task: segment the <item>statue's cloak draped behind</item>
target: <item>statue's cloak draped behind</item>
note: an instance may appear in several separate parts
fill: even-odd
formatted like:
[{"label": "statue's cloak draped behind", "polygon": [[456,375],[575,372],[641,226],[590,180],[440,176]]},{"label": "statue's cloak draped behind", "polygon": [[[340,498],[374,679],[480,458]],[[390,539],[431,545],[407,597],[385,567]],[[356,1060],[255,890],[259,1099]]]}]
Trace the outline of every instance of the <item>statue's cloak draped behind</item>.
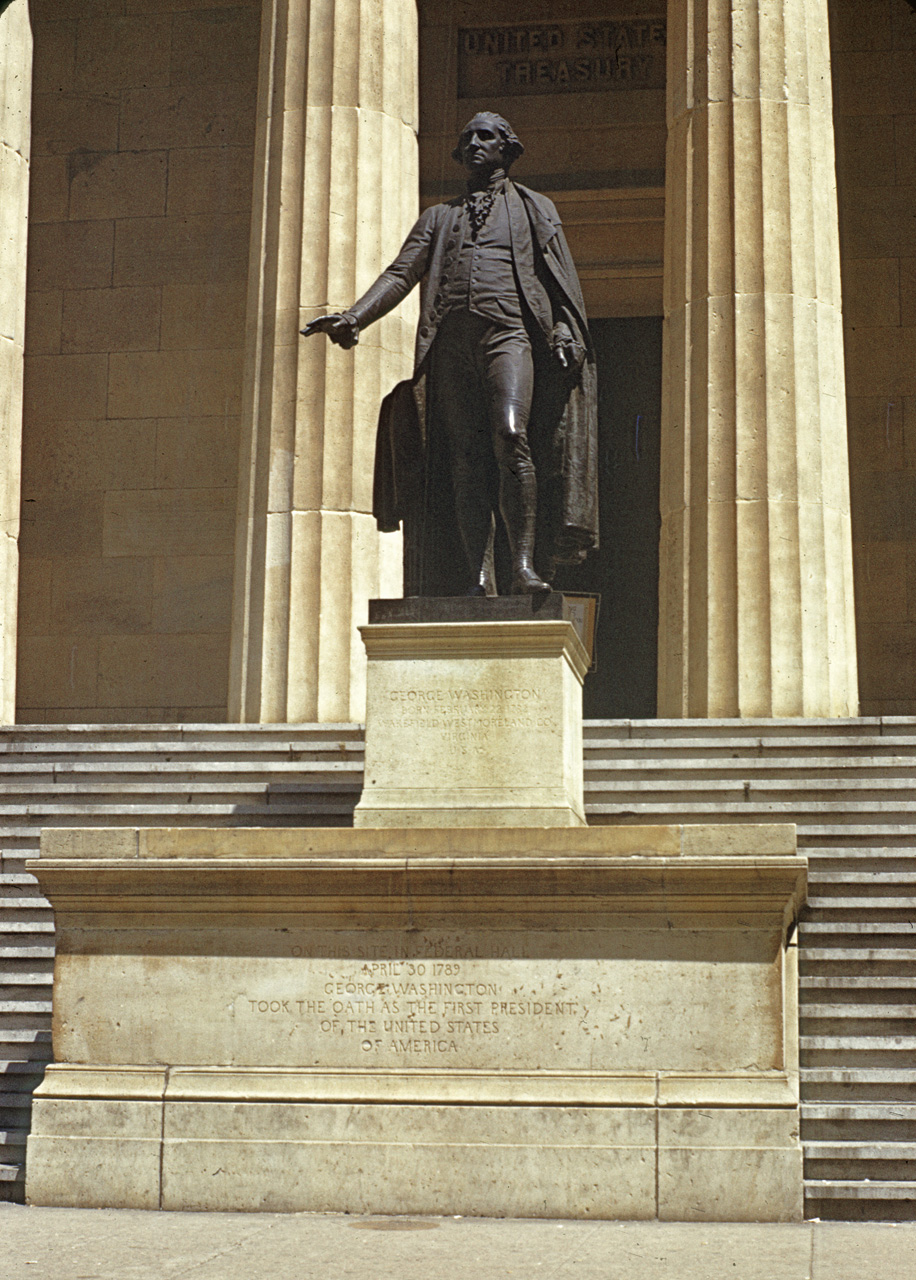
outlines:
[{"label": "statue's cloak draped behind", "polygon": [[[538,479],[537,569],[549,579],[558,564],[577,562],[598,540],[597,466],[597,388],[595,364],[579,282],[555,207],[549,199],[509,181],[505,189],[516,279],[525,310],[535,363],[535,391],[528,431]],[[446,444],[428,407],[427,383],[436,376],[436,336],[442,315],[440,308],[445,248],[463,207],[460,199],[428,209],[415,225],[397,259],[351,310],[363,326],[390,310],[423,277],[423,284],[413,380],[400,384],[382,404],[376,453],[374,511],[380,530],[393,531],[403,520],[405,537],[405,594],[457,594],[466,588],[466,571],[455,520]],[[574,375],[564,371],[548,346],[555,323],[565,322],[586,354],[581,367]],[[497,538],[497,571],[502,556]]]}]

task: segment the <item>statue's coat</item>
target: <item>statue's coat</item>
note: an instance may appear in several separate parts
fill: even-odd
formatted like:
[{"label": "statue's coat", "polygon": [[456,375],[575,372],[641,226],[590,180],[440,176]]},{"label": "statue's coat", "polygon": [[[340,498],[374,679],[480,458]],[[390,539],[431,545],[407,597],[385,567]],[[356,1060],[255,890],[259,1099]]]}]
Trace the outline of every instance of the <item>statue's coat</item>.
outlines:
[{"label": "statue's coat", "polygon": [[[539,499],[537,558],[541,572],[550,576],[557,564],[577,561],[598,541],[597,465],[597,388],[594,353],[588,331],[581,289],[556,208],[548,198],[509,180],[505,188],[517,285],[527,310],[535,361],[535,392],[528,433],[537,470]],[[350,311],[362,328],[392,310],[421,280],[421,311],[416,342],[413,386],[419,410],[416,418],[403,394],[387,398],[381,418],[376,467],[376,516],[382,529],[394,529],[403,518],[409,542],[430,537],[429,479],[425,456],[416,459],[425,479],[402,472],[415,454],[418,439],[422,455],[435,437],[435,423],[426,422],[425,381],[435,360],[435,339],[444,314],[441,289],[448,243],[457,228],[463,203],[461,198],[429,208],[416,222],[396,259]],[[565,322],[586,354],[579,371],[564,372],[549,347],[555,324]],[[430,590],[421,547],[407,547],[407,593]],[[420,518],[415,507],[421,490],[426,492],[425,514]],[[390,474],[396,458],[401,475]]]}]

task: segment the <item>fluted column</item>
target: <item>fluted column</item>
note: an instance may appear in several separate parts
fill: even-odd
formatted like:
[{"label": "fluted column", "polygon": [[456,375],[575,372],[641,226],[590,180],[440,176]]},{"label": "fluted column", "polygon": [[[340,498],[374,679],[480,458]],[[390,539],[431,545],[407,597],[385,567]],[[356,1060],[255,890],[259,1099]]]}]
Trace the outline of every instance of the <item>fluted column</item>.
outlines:
[{"label": "fluted column", "polygon": [[665,361],[662,436],[659,716],[842,716],[858,714],[839,256],[827,0],[670,0],[669,16],[667,201],[665,268]]},{"label": "fluted column", "polygon": [[24,334],[26,287],[26,259],[31,119],[32,37],[27,0],[14,0],[5,8],[0,4],[0,477],[0,684],[0,721],[11,724],[15,719],[18,583]]},{"label": "fluted column", "polygon": [[259,722],[356,720],[365,714],[365,657],[356,627],[366,620],[366,600],[376,594],[400,594],[400,539],[378,534],[370,512],[375,424],[382,395],[410,371],[416,311],[412,300],[365,332],[356,350],[345,353],[322,336],[301,340],[297,332],[309,319],[350,305],[394,256],[418,211],[416,0],[265,0],[262,42],[242,436],[229,709],[230,719]]}]

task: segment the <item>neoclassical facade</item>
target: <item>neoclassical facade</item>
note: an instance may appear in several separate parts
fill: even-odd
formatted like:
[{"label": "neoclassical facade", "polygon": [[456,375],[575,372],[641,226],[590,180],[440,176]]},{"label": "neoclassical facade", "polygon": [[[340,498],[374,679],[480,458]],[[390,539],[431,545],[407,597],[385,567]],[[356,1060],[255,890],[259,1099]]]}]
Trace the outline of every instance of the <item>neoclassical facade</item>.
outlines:
[{"label": "neoclassical facade", "polygon": [[916,13],[908,0],[597,0],[589,6],[570,0],[263,0],[10,0],[0,12],[0,418],[3,448],[0,678],[5,722],[358,721],[364,713],[364,654],[357,630],[371,596],[400,594],[398,535],[378,535],[370,510],[374,430],[380,398],[411,369],[415,299],[368,331],[355,352],[297,338],[305,321],[350,303],[393,256],[420,207],[461,189],[450,153],[458,128],[482,106],[508,116],[528,148],[515,172],[558,204],[580,272],[597,344],[602,391],[603,551],[565,586],[602,593],[599,667],[586,700],[586,716],[831,716],[916,714]]}]

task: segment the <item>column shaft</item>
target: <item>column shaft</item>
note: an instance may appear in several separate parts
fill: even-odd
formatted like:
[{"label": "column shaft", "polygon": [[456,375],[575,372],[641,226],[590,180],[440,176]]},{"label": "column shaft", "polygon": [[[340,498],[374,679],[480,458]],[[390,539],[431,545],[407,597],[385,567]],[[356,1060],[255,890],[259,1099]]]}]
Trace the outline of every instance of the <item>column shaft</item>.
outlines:
[{"label": "column shaft", "polygon": [[15,722],[18,584],[18,542],[20,519],[20,499],[26,263],[31,115],[32,37],[27,0],[14,0],[5,8],[0,7],[0,237],[0,685],[0,722]]},{"label": "column shaft", "polygon": [[266,0],[263,25],[252,233],[230,685],[229,719],[257,722],[361,720],[365,702],[365,656],[356,627],[366,620],[366,601],[373,594],[400,594],[400,538],[378,535],[371,513],[374,430],[380,400],[399,378],[409,376],[416,311],[410,302],[366,332],[356,350],[344,353],[322,337],[301,340],[298,328],[322,313],[347,307],[394,256],[418,211],[416,0]]},{"label": "column shaft", "polygon": [[665,271],[665,361],[662,438],[659,712],[660,716],[846,716],[858,713],[835,162],[826,0],[671,0],[669,24],[667,197]]}]

